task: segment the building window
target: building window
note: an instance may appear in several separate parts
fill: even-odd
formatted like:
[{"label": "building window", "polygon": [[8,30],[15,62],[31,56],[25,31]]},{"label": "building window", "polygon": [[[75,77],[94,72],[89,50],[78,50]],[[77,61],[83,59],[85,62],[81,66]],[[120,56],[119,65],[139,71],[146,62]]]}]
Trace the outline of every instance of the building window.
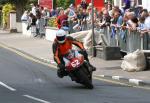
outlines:
[{"label": "building window", "polygon": [[[131,4],[131,7],[133,5],[138,6],[142,6],[142,0],[130,0]],[[121,5],[122,6],[124,6],[124,0],[122,0]]]},{"label": "building window", "polygon": [[137,5],[142,5],[142,0],[137,0]]}]

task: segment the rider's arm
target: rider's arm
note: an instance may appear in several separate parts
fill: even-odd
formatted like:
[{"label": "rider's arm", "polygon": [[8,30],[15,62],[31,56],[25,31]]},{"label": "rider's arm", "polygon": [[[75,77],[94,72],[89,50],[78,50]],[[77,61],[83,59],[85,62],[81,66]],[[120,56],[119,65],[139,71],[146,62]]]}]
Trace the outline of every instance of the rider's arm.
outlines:
[{"label": "rider's arm", "polygon": [[68,35],[68,39],[69,39],[73,42],[71,43],[83,50],[84,49],[85,49],[82,42],[80,42],[73,38],[69,36]]},{"label": "rider's arm", "polygon": [[53,48],[54,59],[57,64],[60,64],[61,63],[59,57],[58,47],[56,43],[53,43],[52,50]]}]

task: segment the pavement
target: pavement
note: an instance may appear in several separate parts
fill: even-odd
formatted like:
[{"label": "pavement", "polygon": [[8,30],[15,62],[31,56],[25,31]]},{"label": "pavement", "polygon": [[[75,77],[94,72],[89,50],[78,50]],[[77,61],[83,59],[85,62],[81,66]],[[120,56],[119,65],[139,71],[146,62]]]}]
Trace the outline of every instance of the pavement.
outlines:
[{"label": "pavement", "polygon": [[[40,61],[50,64],[55,67],[56,65],[56,64],[53,59],[52,46],[52,42],[45,40],[47,39],[41,38],[43,39],[36,37],[38,38],[28,37],[26,36],[21,33],[11,33],[11,35],[8,31],[4,31],[0,30],[0,46],[6,47],[22,53]],[[127,72],[122,70],[121,66],[122,60],[112,60],[106,61],[100,58],[96,57],[90,57],[90,61],[97,69],[94,73],[94,77],[106,79],[114,81],[117,81],[122,83],[126,83],[130,85],[137,86],[143,86],[150,87],[150,69],[144,71],[136,72]]]}]

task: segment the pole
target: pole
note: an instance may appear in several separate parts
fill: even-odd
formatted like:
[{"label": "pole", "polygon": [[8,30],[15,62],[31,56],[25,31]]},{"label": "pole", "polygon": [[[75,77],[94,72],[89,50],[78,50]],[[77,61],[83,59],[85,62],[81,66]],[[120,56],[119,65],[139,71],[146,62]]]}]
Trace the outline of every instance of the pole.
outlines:
[{"label": "pole", "polygon": [[54,9],[54,1],[52,0],[52,9]]},{"label": "pole", "polygon": [[94,27],[94,0],[91,0],[92,6],[92,56],[95,57],[96,57],[96,53],[95,44],[95,40]]}]

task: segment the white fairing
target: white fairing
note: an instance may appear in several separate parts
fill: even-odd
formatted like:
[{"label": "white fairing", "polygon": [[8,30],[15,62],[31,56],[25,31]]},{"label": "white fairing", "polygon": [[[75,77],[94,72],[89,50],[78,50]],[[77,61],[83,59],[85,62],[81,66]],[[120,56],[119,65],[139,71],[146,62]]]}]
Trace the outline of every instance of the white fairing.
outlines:
[{"label": "white fairing", "polygon": [[79,57],[82,56],[76,49],[75,53],[75,57]]},{"label": "white fairing", "polygon": [[[76,50],[72,51],[71,50],[70,54],[67,55],[74,55],[71,57],[73,58],[78,57],[79,57],[83,56]],[[68,60],[67,57],[63,57],[64,63],[65,61],[65,66],[68,66],[70,62],[69,58]],[[69,57],[71,56],[67,56]],[[71,58],[70,58],[70,59],[71,59]]]},{"label": "white fairing", "polygon": [[63,59],[65,63],[65,67],[69,65],[70,61],[68,59],[64,58]]}]

